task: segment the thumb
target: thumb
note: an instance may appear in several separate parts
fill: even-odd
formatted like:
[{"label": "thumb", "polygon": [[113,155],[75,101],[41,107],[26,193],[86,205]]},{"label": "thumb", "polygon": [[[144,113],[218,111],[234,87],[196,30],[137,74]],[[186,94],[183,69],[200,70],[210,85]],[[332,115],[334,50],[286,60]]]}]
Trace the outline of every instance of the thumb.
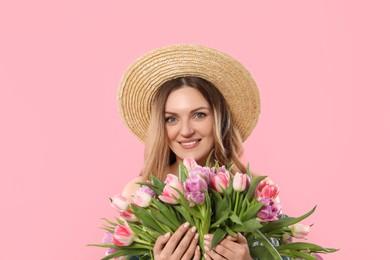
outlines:
[{"label": "thumb", "polygon": [[171,236],[171,233],[167,233],[164,235],[162,235],[158,237],[156,241],[153,249],[154,253],[154,254],[158,254],[162,252],[162,251],[165,246],[165,245],[169,240]]},{"label": "thumb", "polygon": [[246,240],[245,236],[244,236],[240,233],[238,231],[237,236],[237,243],[242,244],[247,244],[247,240]]}]

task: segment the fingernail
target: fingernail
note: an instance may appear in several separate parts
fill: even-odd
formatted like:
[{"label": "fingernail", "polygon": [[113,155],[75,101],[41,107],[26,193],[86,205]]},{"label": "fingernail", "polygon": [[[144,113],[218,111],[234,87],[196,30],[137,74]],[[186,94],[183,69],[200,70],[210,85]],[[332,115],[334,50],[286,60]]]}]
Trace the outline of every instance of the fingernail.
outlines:
[{"label": "fingernail", "polygon": [[197,251],[201,251],[200,250],[199,244],[196,248]]},{"label": "fingernail", "polygon": [[190,222],[186,222],[184,225],[185,228],[188,228],[190,224],[188,223]]},{"label": "fingernail", "polygon": [[169,232],[165,234],[164,237],[166,238],[170,236],[170,232]]},{"label": "fingernail", "polygon": [[209,251],[209,247],[207,246],[205,246],[205,250],[208,251]]},{"label": "fingernail", "polygon": [[198,239],[199,238],[199,234],[197,232],[195,235],[195,239]]},{"label": "fingernail", "polygon": [[196,231],[196,227],[195,226],[191,228],[191,231],[194,232]]},{"label": "fingernail", "polygon": [[208,240],[204,240],[204,244],[207,245],[209,245],[209,241]]},{"label": "fingernail", "polygon": [[210,237],[210,235],[204,235],[204,239],[209,239]]}]

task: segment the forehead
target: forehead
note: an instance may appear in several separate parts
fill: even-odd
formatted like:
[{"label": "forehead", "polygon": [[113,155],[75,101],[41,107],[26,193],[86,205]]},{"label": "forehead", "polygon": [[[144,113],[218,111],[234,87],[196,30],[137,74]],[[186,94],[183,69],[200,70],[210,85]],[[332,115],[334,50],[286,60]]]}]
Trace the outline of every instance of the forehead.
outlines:
[{"label": "forehead", "polygon": [[209,104],[200,91],[192,87],[182,87],[170,93],[167,99],[165,106],[165,110],[170,112],[174,110],[185,110],[189,109],[190,110],[195,109],[199,107],[205,107],[209,108]]}]

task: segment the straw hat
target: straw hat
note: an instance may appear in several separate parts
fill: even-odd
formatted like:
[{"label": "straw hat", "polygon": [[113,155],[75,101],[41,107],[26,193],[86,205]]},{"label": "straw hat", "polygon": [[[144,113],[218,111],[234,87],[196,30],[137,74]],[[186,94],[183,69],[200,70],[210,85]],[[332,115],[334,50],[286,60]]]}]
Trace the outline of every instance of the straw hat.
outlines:
[{"label": "straw hat", "polygon": [[179,44],[160,48],[152,51],[142,56],[132,63],[125,72],[121,80],[117,98],[120,112],[123,121],[129,128],[141,141],[145,142],[151,115],[151,106],[158,89],[163,83],[176,78],[188,76],[200,77],[209,81],[215,85],[226,99],[232,115],[232,119],[239,131],[243,140],[247,139],[257,123],[260,112],[260,101],[258,89],[254,80],[245,67],[236,60],[223,52],[203,46],[197,45]]}]

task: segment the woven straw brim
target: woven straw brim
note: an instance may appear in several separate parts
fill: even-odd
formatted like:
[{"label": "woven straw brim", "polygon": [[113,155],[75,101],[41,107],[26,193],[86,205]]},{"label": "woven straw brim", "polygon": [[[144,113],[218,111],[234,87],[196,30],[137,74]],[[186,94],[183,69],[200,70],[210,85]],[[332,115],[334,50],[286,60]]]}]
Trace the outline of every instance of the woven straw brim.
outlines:
[{"label": "woven straw brim", "polygon": [[223,95],[227,102],[231,112],[233,121],[238,128],[243,140],[247,139],[257,123],[260,111],[260,101],[258,89],[254,80],[246,68],[233,58],[217,50],[198,45],[172,45],[155,50],[148,53],[138,59],[128,67],[121,80],[117,98],[120,112],[123,121],[129,128],[141,141],[145,142],[147,135],[149,123],[151,116],[151,106],[158,89],[162,84],[172,79],[188,76],[200,77],[209,81],[215,85]]}]

